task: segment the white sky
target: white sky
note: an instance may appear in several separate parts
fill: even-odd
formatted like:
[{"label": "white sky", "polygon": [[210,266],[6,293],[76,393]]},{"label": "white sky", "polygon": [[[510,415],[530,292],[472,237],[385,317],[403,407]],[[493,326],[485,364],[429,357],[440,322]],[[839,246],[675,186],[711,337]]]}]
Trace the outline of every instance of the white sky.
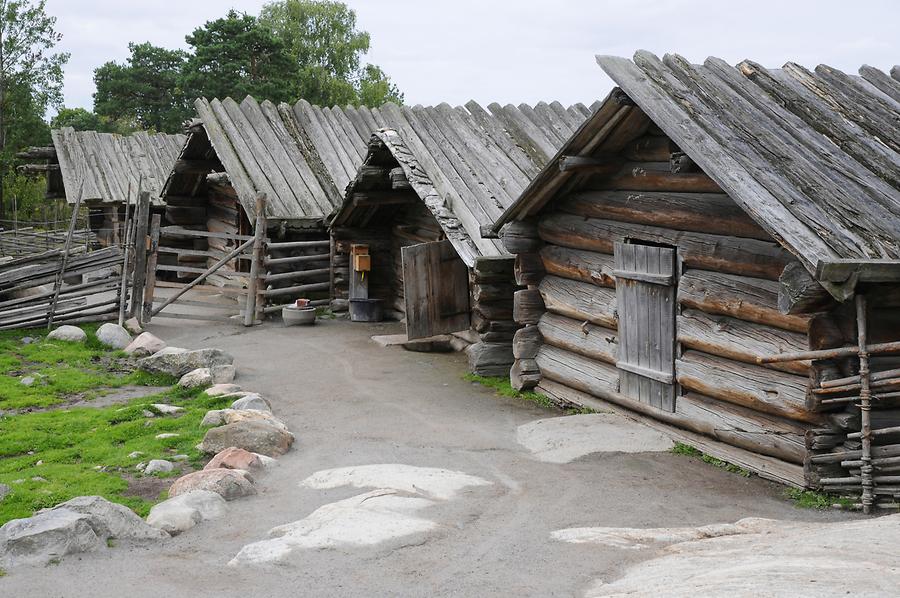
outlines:
[{"label": "white sky", "polygon": [[[632,55],[637,48],[657,53],[676,52],[696,63],[713,54],[733,64],[747,57],[773,68],[792,60],[812,68],[822,62],[854,74],[863,62],[886,70],[900,62],[900,21],[896,1],[880,0],[831,1],[759,0],[738,3],[725,0],[449,0],[347,0],[357,13],[359,27],[372,33],[372,47],[368,60],[382,67],[402,89],[409,104],[463,103],[467,101],[513,103],[558,100],[565,104],[601,99],[613,85],[594,62],[594,54]],[[61,48],[72,53],[65,80],[65,105],[92,108],[93,69],[109,60],[124,61],[128,43],[146,41],[169,48],[185,47],[184,36],[206,21],[225,15],[229,6],[256,15],[264,0],[47,0],[48,12],[58,17],[57,28],[64,36]]]}]

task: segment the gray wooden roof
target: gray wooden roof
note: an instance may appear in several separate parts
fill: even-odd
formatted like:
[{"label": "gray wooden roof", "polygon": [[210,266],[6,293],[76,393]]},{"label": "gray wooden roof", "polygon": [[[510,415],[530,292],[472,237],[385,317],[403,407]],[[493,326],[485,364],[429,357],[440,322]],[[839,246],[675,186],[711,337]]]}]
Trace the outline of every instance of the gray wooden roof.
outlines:
[{"label": "gray wooden roof", "polygon": [[151,134],[140,132],[125,136],[91,131],[76,131],[71,127],[51,130],[52,137],[68,203],[75,203],[80,192],[83,203],[124,203],[131,186],[131,202],[136,197],[139,179],[141,190],[150,192],[152,200],[158,196],[168,173],[186,138],[179,134]]},{"label": "gray wooden roof", "polygon": [[[383,162],[386,151],[391,158],[391,165],[401,166],[413,189],[433,214],[462,259],[470,266],[478,256],[503,255],[507,253],[498,239],[482,237],[482,229],[490,226],[524,189],[563,143],[592,112],[582,104],[566,108],[557,102],[520,106],[492,104],[486,109],[472,101],[464,107],[452,107],[446,103],[432,107],[384,105],[377,113],[377,124],[383,128],[374,131],[365,163]],[[331,226],[362,226],[371,220],[372,212],[379,209],[378,203],[359,206],[354,202],[356,181],[348,187],[343,205],[331,222]]]},{"label": "gray wooden roof", "polygon": [[[790,62],[781,69],[768,69],[748,60],[734,67],[715,57],[699,66],[677,55],[667,55],[662,59],[641,50],[631,59],[598,55],[598,63],[634,103],[742,207],[777,240],[790,250],[823,284],[853,287],[857,279],[876,281],[890,264],[900,263],[900,69],[895,67],[890,75],[865,65],[856,77],[822,64],[812,71]],[[564,176],[554,159],[495,224],[495,230],[507,222],[533,214],[565,188]],[[558,155],[590,155],[619,112],[611,107],[622,100],[613,93],[603,106],[566,144]]]}]

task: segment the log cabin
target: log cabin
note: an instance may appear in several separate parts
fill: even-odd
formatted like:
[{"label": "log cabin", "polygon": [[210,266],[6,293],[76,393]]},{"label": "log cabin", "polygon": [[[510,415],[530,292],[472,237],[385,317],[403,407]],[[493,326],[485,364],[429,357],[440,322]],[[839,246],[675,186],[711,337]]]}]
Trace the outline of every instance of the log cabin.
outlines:
[{"label": "log cabin", "polygon": [[[190,124],[187,140],[170,173],[162,193],[170,226],[163,228],[158,271],[186,279],[198,275],[255,232],[256,196],[266,195],[266,233],[269,239],[265,278],[266,312],[274,312],[297,297],[313,298],[316,305],[328,304],[330,289],[330,242],[324,221],[341,202],[342,192],[361,165],[368,137],[376,127],[377,109],[345,107],[322,108],[301,100],[293,106],[246,98],[240,103],[230,98],[194,101],[198,118]],[[218,286],[246,286],[250,260],[238,259],[209,279]]]},{"label": "log cabin", "polygon": [[812,71],[791,62],[773,71],[747,60],[734,67],[714,57],[697,66],[674,54],[660,58],[641,50],[631,59],[599,55],[598,63],[617,85],[595,113],[572,136],[493,226],[516,255],[516,282],[527,287],[515,293],[514,313],[517,324],[511,382],[518,388],[534,388],[560,403],[619,408],[714,456],[786,484],[863,495],[863,504],[893,503],[900,493],[900,419],[898,358],[900,328],[900,80],[866,65],[854,76],[823,65]]},{"label": "log cabin", "polygon": [[[102,246],[119,245],[125,242],[125,203],[135,204],[139,189],[150,193],[153,209],[160,210],[163,203],[158,197],[172,164],[185,141],[185,136],[180,134],[152,134],[141,132],[125,135],[87,131],[77,131],[69,127],[51,130],[53,146],[29,148],[18,157],[41,161],[20,167],[25,173],[45,173],[47,182],[46,199],[50,201],[63,198],[69,205],[74,205],[80,197],[82,205],[87,206],[90,229],[96,233],[98,241]],[[56,227],[63,228],[69,224],[65,222],[56,222]]]},{"label": "log cabin", "polygon": [[466,349],[471,371],[479,375],[506,376],[513,361],[511,342],[517,326],[513,319],[513,258],[496,237],[484,233],[591,111],[580,103],[567,109],[557,102],[517,106],[492,104],[486,109],[472,101],[464,107],[400,107],[388,104],[379,110],[379,127],[371,138],[365,158],[331,223],[334,310],[365,310],[374,302],[405,324],[409,341],[452,332]]}]

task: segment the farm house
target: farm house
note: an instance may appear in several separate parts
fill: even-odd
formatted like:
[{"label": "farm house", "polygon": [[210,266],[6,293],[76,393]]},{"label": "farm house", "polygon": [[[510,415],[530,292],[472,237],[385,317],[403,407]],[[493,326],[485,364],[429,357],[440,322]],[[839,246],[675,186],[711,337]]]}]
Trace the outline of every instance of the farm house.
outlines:
[{"label": "farm house", "polygon": [[811,71],[792,63],[773,71],[747,60],[734,67],[714,57],[697,66],[678,56],[638,52],[633,59],[600,56],[597,62],[618,86],[494,225],[515,246],[517,280],[528,287],[516,293],[516,364],[511,377],[518,387],[533,387],[564,404],[595,405],[598,398],[657,424],[708,453],[789,485],[862,493],[864,505],[899,494],[895,480],[900,426],[898,360],[900,281],[900,80],[864,65],[856,77],[823,65]]},{"label": "farm house", "polygon": [[479,374],[506,376],[512,363],[511,342],[517,325],[513,320],[513,258],[494,235],[484,234],[591,111],[581,104],[567,109],[558,103],[484,108],[472,101],[464,107],[413,107],[381,106],[379,128],[371,138],[363,165],[347,189],[344,202],[329,224],[333,238],[334,308],[362,309],[373,305],[406,322],[407,339],[413,340],[451,333],[466,345],[471,371]]},{"label": "farm house", "polygon": [[[158,195],[186,136],[178,134],[151,134],[139,132],[128,135],[80,131],[67,127],[51,131],[53,146],[31,148],[19,156],[42,161],[22,168],[27,172],[46,172],[48,200],[63,198],[71,205],[79,200],[89,209],[89,226],[102,246],[123,244],[125,240],[125,203],[135,204],[139,190],[149,192],[153,207],[158,209],[161,205]],[[66,223],[56,223],[61,227]]]}]

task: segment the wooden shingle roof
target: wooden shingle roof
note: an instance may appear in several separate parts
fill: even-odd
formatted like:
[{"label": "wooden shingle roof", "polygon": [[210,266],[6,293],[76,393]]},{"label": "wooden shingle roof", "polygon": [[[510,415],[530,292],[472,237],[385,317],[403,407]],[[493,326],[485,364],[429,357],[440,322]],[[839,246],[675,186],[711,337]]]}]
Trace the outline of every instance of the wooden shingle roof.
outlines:
[{"label": "wooden shingle roof", "polygon": [[75,203],[79,192],[83,203],[125,203],[130,187],[132,203],[137,195],[138,183],[143,191],[149,191],[152,199],[157,197],[170,170],[186,139],[184,134],[151,134],[140,132],[125,136],[116,134],[79,131],[67,127],[50,131],[52,137],[68,203]]},{"label": "wooden shingle roof", "polygon": [[[567,108],[556,102],[520,106],[492,104],[486,109],[473,101],[461,108],[446,104],[430,107],[385,105],[379,111],[381,129],[375,131],[366,158],[366,165],[387,150],[406,175],[413,189],[433,214],[462,259],[470,266],[478,256],[503,255],[507,253],[498,239],[483,237],[482,230],[489,227],[516,198],[562,144],[590,114],[590,109],[580,104]],[[355,183],[350,183],[342,206],[331,222],[332,226],[360,226],[368,221],[370,211],[379,209],[378,202],[361,207],[354,203]]]},{"label": "wooden shingle roof", "polygon": [[[896,276],[884,273],[900,265],[900,73],[894,68],[891,75],[864,65],[856,77],[821,64],[813,72],[791,62],[780,69],[768,69],[748,60],[733,67],[715,57],[698,66],[675,54],[660,58],[641,50],[631,59],[598,55],[598,63],[633,102],[775,239],[796,255],[812,274],[835,292],[835,286]],[[563,176],[554,160],[495,224],[494,228],[536,212],[564,186]],[[589,155],[596,135],[617,111],[601,109],[566,145],[559,155]],[[606,103],[617,101],[613,94]]]}]

